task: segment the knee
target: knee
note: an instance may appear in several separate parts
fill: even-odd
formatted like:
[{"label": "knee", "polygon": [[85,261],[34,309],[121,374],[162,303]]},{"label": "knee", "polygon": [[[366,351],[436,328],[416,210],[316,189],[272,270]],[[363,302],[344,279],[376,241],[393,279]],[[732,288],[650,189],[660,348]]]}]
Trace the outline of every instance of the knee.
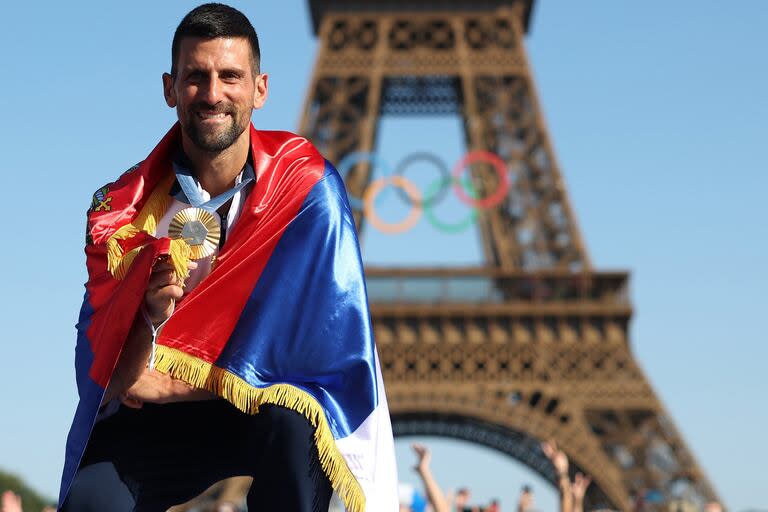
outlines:
[{"label": "knee", "polygon": [[264,414],[263,419],[268,423],[271,434],[279,441],[292,445],[301,444],[305,444],[311,441],[315,430],[307,418],[293,410],[281,406],[271,405],[261,407],[259,414]]},{"label": "knee", "polygon": [[103,462],[91,465],[81,469],[75,477],[61,510],[65,512],[102,512],[106,510],[118,512],[133,510],[134,502],[132,495],[117,473],[112,463]]}]

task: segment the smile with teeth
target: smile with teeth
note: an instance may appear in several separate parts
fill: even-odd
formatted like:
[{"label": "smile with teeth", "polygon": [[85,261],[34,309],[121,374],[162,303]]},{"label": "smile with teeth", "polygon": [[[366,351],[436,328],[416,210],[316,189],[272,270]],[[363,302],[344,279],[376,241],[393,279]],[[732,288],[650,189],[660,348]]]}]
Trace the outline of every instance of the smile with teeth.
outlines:
[{"label": "smile with teeth", "polygon": [[223,113],[207,112],[196,112],[197,117],[203,120],[220,120],[225,118],[229,114],[222,112]]}]

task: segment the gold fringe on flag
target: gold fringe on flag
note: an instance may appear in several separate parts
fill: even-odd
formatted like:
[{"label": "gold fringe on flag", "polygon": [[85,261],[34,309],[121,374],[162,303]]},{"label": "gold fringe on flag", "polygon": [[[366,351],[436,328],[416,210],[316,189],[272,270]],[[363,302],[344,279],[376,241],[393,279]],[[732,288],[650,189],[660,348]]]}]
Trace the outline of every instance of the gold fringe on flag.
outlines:
[{"label": "gold fringe on flag", "polygon": [[314,437],[322,469],[349,512],[365,512],[365,496],[360,485],[352,473],[338,449],[321,406],[310,394],[290,384],[276,384],[263,388],[253,387],[235,374],[176,349],[161,345],[157,345],[155,364],[156,369],[197,388],[204,389],[225,399],[247,414],[257,414],[261,405],[273,404],[293,410],[307,418],[315,429]]},{"label": "gold fringe on flag", "polygon": [[[169,190],[175,178],[175,174],[170,174],[167,178],[161,181],[155,188],[136,218],[130,223],[123,226],[110,236],[106,243],[107,251],[107,263],[108,269],[116,279],[122,280],[126,275],[132,263],[143,247],[138,247],[124,253],[118,241],[130,239],[142,231],[154,236],[157,229],[157,223],[167,210],[170,204]],[[177,276],[181,278],[188,276],[188,266],[190,259],[190,248],[188,244],[179,238],[171,241],[169,257]]]}]

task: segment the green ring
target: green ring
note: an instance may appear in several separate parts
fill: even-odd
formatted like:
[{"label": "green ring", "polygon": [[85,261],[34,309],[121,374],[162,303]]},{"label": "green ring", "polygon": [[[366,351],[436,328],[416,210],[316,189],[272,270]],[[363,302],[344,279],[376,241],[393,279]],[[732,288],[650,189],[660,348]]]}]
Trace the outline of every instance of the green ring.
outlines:
[{"label": "green ring", "polygon": [[[459,233],[465,230],[470,226],[475,223],[478,214],[476,208],[470,208],[470,212],[466,218],[456,223],[452,224],[443,223],[434,216],[432,209],[432,204],[424,202],[423,209],[425,216],[435,228],[449,234],[454,234]],[[445,178],[437,180],[430,184],[424,195],[429,198],[438,188],[444,185]],[[468,189],[469,195],[476,200],[476,193],[472,185],[471,180],[465,179],[463,187]]]}]

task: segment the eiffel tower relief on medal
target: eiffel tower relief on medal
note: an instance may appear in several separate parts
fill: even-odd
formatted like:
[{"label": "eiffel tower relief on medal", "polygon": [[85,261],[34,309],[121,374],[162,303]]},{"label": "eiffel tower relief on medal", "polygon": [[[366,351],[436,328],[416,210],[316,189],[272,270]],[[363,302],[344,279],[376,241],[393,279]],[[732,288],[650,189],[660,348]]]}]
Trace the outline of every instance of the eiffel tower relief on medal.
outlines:
[{"label": "eiffel tower relief on medal", "polygon": [[[635,360],[627,337],[631,311],[626,272],[601,272],[592,268],[559,170],[537,98],[524,46],[533,0],[309,0],[309,6],[319,46],[299,129],[335,164],[354,151],[373,152],[380,115],[451,113],[462,117],[468,150],[489,151],[499,156],[508,167],[512,182],[505,199],[493,208],[481,210],[478,219],[486,265],[478,268],[366,268],[372,316],[396,436],[438,435],[478,442],[510,455],[555,484],[556,474],[539,447],[540,440],[554,439],[569,455],[573,469],[594,477],[584,503],[587,508],[601,505],[628,511],[633,496],[652,491],[660,498],[659,511],[682,493],[694,505],[718,498]],[[499,185],[496,171],[488,164],[470,165],[474,188],[484,197]],[[361,161],[344,176],[351,196],[361,197],[371,179],[370,164]],[[420,283],[438,284],[433,298],[407,293]],[[355,211],[357,226],[365,229],[365,219]]]}]

